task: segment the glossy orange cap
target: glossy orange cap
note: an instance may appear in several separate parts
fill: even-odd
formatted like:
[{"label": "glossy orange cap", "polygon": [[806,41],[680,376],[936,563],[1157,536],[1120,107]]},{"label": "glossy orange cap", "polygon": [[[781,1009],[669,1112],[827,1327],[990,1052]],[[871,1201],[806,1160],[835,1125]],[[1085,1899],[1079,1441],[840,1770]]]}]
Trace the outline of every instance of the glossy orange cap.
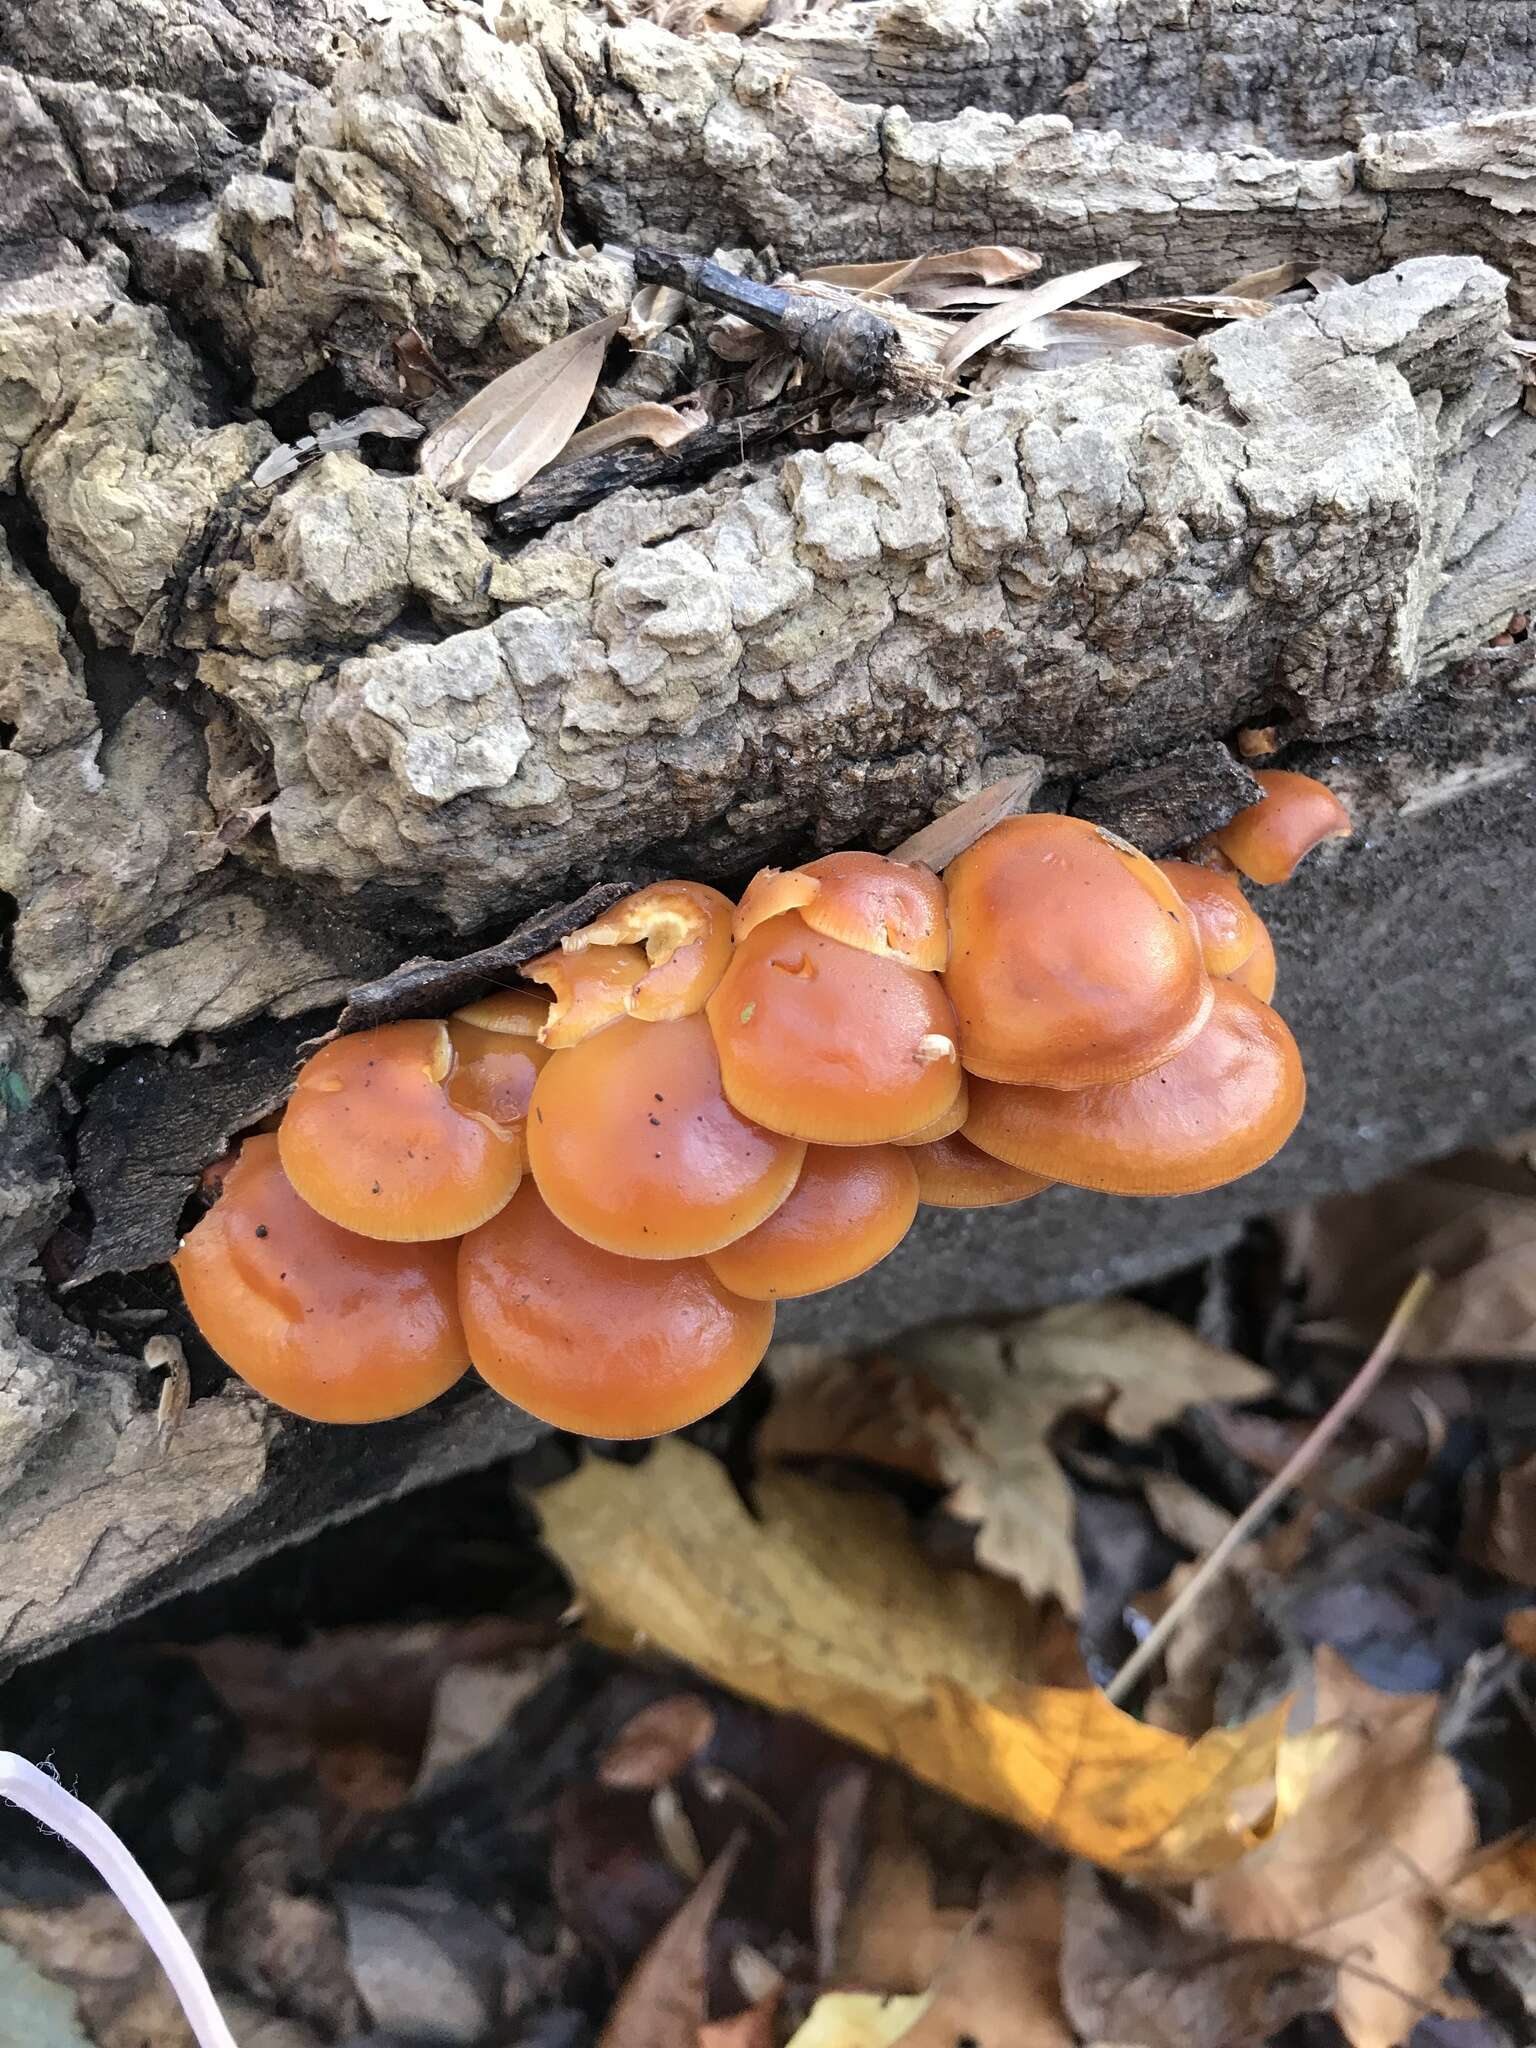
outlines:
[{"label": "glossy orange cap", "polygon": [[983,1151],[958,1132],[939,1140],[913,1149],[910,1154],[917,1173],[920,1203],[930,1206],[961,1209],[997,1206],[1024,1200],[1054,1185],[1050,1179],[1009,1166]]},{"label": "glossy orange cap", "polygon": [[954,1013],[937,977],[812,932],[797,913],[769,918],[737,945],[731,966],[706,1007],[727,1097],[742,1114],[773,1130],[825,1144],[872,1144],[913,1135],[951,1109],[960,1087]]},{"label": "glossy orange cap", "polygon": [[1272,1000],[1276,988],[1277,968],[1275,949],[1267,926],[1260,922],[1254,949],[1243,963],[1226,977],[1266,1003]]},{"label": "glossy orange cap", "polygon": [[553,998],[538,1038],[550,1050],[570,1048],[628,1014],[627,1004],[635,985],[650,971],[647,956],[641,945],[627,944],[570,952],[556,948],[522,965],[521,974],[550,988]]},{"label": "glossy orange cap", "polygon": [[711,1252],[760,1225],[791,1194],[805,1154],[804,1143],[769,1131],[739,1115],[722,1093],[719,1063],[707,1022],[700,1014],[654,1025],[629,1018],[549,1060],[534,1089],[528,1139],[530,1166],[546,1204],[569,1229],[608,1251],[640,1258],[679,1259]]},{"label": "glossy orange cap", "polygon": [[1213,976],[1224,977],[1240,967],[1253,951],[1262,929],[1261,921],[1230,874],[1187,861],[1167,859],[1154,864],[1171,882],[1193,918],[1206,970]]},{"label": "glossy orange cap", "polygon": [[903,1146],[916,1146],[934,1143],[962,1128],[969,1115],[969,1096],[967,1080],[962,1070],[959,1090],[954,1102],[947,1111],[914,1134],[891,1141]]},{"label": "glossy orange cap", "polygon": [[764,868],[746,889],[734,916],[737,942],[770,918],[797,910],[811,930],[859,949],[930,971],[941,971],[948,961],[949,937],[944,885],[930,869],[866,851],[846,850],[821,857],[791,872]]},{"label": "glossy orange cap", "polygon": [[410,1242],[457,1236],[497,1212],[522,1178],[521,1148],[510,1133],[480,1110],[454,1101],[455,1054],[448,1029],[440,1020],[416,1020],[386,1025],[335,1040],[321,1048],[300,1070],[277,1136],[282,1165],[302,1201],[332,1222],[378,1240]]},{"label": "glossy orange cap", "polygon": [[461,1377],[469,1362],[456,1302],[456,1243],[385,1243],[346,1231],[318,1216],[301,1201],[283,1172],[274,1136],[247,1138],[216,1205],[189,1232],[172,1261],[189,1311],[209,1345],[252,1389],[297,1415],[321,1422],[365,1424],[408,1413],[438,1397]]},{"label": "glossy orange cap", "polygon": [[1217,847],[1246,878],[1260,885],[1288,882],[1303,858],[1323,841],[1351,836],[1351,817],[1340,799],[1319,780],[1292,771],[1264,769],[1254,776],[1263,793],[1261,800],[1243,810],[1212,837]]},{"label": "glossy orange cap", "polygon": [[1210,987],[1191,915],[1166,875],[1136,850],[1086,820],[1032,813],[1001,822],[957,858],[947,870],[952,948],[946,984],[959,1019],[962,1061],[972,1074],[995,1080],[1064,1089],[1128,1079],[1164,1061],[1196,1035],[1210,1007]]},{"label": "glossy orange cap", "polygon": [[797,1298],[833,1288],[869,1269],[896,1247],[912,1224],[918,1202],[918,1177],[908,1153],[893,1145],[865,1147],[809,1147],[796,1189],[765,1223],[708,1258],[715,1275],[736,1293],[759,1301]]},{"label": "glossy orange cap", "polygon": [[505,991],[462,1008],[446,1021],[457,1064],[447,1086],[450,1098],[458,1108],[482,1114],[510,1134],[524,1170],[527,1166],[525,1129],[530,1099],[537,1075],[553,1054],[538,1039],[550,1009],[546,998],[521,991]]},{"label": "glossy orange cap", "polygon": [[731,954],[734,907],[720,891],[695,881],[671,880],[653,884],[626,897],[599,918],[562,939],[562,950],[569,954],[633,944],[643,945],[648,967],[623,995],[626,1014],[650,1022],[670,1021],[699,1012],[722,976]]},{"label": "glossy orange cap", "polygon": [[1298,1123],[1305,1102],[1305,1080],[1296,1044],[1284,1022],[1267,1006],[1232,982],[1216,982],[1210,1019],[1196,1038],[1162,1067],[1131,1081],[1071,1091],[976,1083],[966,1135],[977,1146],[1013,1166],[1070,1184],[1121,1195],[1180,1195],[1222,1185],[1252,1171],[1281,1148]]},{"label": "glossy orange cap", "polygon": [[749,1302],[727,1291],[702,1260],[630,1260],[599,1250],[564,1227],[548,1210],[530,1179],[500,1214],[465,1239],[459,1255],[459,1294],[470,1357],[494,1390],[556,1428],[604,1438],[640,1438],[675,1430],[709,1412],[736,1392],[759,1363],[773,1332],[772,1304]]}]

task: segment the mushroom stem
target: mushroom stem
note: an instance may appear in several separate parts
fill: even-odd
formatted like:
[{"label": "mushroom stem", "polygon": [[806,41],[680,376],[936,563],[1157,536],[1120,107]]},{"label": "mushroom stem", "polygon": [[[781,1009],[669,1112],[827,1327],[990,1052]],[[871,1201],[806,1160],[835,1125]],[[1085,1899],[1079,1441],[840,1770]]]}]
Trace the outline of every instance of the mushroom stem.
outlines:
[{"label": "mushroom stem", "polygon": [[92,1864],[138,1926],[170,1982],[200,2048],[237,2048],[198,1960],[174,1916],[136,1859],[107,1823],[48,1774],[13,1752],[0,1751],[0,1795],[67,1841]]}]

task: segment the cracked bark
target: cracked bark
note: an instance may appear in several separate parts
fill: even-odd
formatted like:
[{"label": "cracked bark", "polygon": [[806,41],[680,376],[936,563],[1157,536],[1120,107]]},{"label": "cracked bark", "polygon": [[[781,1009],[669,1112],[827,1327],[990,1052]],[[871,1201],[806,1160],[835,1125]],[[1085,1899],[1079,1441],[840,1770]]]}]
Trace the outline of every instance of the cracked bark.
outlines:
[{"label": "cracked bark", "polygon": [[[33,1655],[412,1484],[497,1456],[527,1435],[521,1417],[466,1388],[430,1415],[353,1437],[292,1424],[249,1403],[192,1344],[197,1400],[169,1445],[156,1435],[144,1335],[183,1327],[160,1259],[203,1158],[276,1098],[298,1049],[362,983],[351,1019],[434,1003],[516,958],[511,928],[590,888],[677,870],[732,884],[760,861],[857,841],[886,846],[991,776],[1030,771],[1047,799],[1168,847],[1243,800],[1224,742],[1241,722],[1269,724],[1357,806],[1363,831],[1273,903],[1283,1003],[1307,1050],[1313,1103],[1299,1141],[1252,1183],[1176,1205],[1058,1194],[1014,1216],[930,1214],[878,1275],[784,1314],[784,1334],[878,1337],[913,1321],[1100,1292],[1221,1247],[1252,1214],[1514,1126],[1534,1113],[1530,653],[1483,645],[1532,597],[1536,432],[1505,337],[1536,300],[1530,184],[1536,68],[1516,14],[1495,8],[1453,72],[1440,0],[1405,10],[1414,65],[1392,70],[1352,9],[1307,0],[1305,61],[1261,63],[1241,10],[1212,2],[1139,39],[1115,32],[1126,10],[890,0],[745,42],[614,28],[543,0],[504,0],[495,26],[408,6],[377,28],[345,0],[229,12],[220,0],[90,0],[82,21],[49,4],[1,27],[0,126],[27,167],[0,206],[0,886],[14,902],[0,1015],[0,1661]],[[821,448],[755,450],[692,487],[621,491],[521,545],[415,476],[336,453],[267,490],[248,478],[297,412],[357,394],[399,403],[395,342],[407,329],[466,381],[625,301],[640,226],[694,254],[772,245],[780,262],[887,257],[994,238],[1034,244],[1053,266],[1139,256],[1133,290],[1201,288],[1286,257],[1325,263],[1357,281],[1190,344],[1037,375],[999,358],[973,397]]]}]

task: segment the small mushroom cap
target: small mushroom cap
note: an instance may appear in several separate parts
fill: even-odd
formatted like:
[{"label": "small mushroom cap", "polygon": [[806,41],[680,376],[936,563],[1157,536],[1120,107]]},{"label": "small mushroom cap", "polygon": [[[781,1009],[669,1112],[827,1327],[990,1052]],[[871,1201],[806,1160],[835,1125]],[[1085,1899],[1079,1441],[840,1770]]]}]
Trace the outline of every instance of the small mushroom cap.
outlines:
[{"label": "small mushroom cap", "polygon": [[1271,1002],[1275,992],[1277,973],[1275,949],[1267,926],[1260,922],[1255,947],[1245,961],[1225,978],[1246,990],[1263,1002]]},{"label": "small mushroom cap", "polygon": [[1324,840],[1350,837],[1352,825],[1349,813],[1339,798],[1320,781],[1292,771],[1263,769],[1254,776],[1264,795],[1212,836],[1219,849],[1245,877],[1263,886],[1288,882],[1303,858]]},{"label": "small mushroom cap", "polygon": [[1213,976],[1224,977],[1235,971],[1252,953],[1262,930],[1262,923],[1231,875],[1193,862],[1169,859],[1155,863],[1176,889],[1194,921],[1206,970]]},{"label": "small mushroom cap", "polygon": [[979,1082],[972,1090],[973,1110],[965,1135],[977,1146],[1016,1167],[1077,1186],[1123,1195],[1180,1195],[1222,1185],[1254,1170],[1281,1148],[1298,1123],[1306,1097],[1301,1059],[1287,1026],[1270,1008],[1230,981],[1216,982],[1210,1019],[1196,1038],[1162,1067],[1130,1081],[1071,1092]]},{"label": "small mushroom cap", "polygon": [[1050,1179],[1010,1166],[976,1147],[962,1134],[958,1132],[913,1149],[909,1155],[918,1174],[919,1202],[928,1206],[957,1209],[981,1208],[1009,1204],[1032,1197],[1053,1185]]},{"label": "small mushroom cap", "polygon": [[736,1392],[759,1363],[772,1335],[773,1305],[746,1301],[724,1288],[703,1260],[631,1260],[601,1251],[565,1228],[548,1210],[530,1179],[500,1214],[465,1239],[459,1257],[459,1295],[471,1360],[494,1390],[554,1427],[603,1438],[641,1438],[677,1429],[708,1413]]},{"label": "small mushroom cap", "polygon": [[562,1223],[597,1247],[634,1258],[680,1259],[709,1253],[758,1226],[791,1194],[805,1154],[805,1143],[766,1130],[737,1113],[723,1096],[719,1063],[707,1022],[701,1014],[655,1025],[627,1018],[570,1050],[553,1054],[534,1088],[528,1143],[530,1167],[545,1202]]},{"label": "small mushroom cap", "polygon": [[930,869],[866,851],[844,850],[819,858],[791,872],[763,869],[747,888],[734,916],[737,943],[769,918],[797,910],[810,929],[848,945],[928,971],[942,971],[949,958],[949,932],[944,884]]},{"label": "small mushroom cap", "polygon": [[648,963],[646,971],[625,992],[625,1013],[644,1021],[667,1022],[699,1012],[722,976],[731,956],[734,906],[720,891],[695,881],[673,880],[653,884],[625,898],[600,917],[561,940],[565,953],[582,953],[594,948],[642,944]]},{"label": "small mushroom cap", "polygon": [[546,996],[528,990],[504,989],[462,1007],[453,1013],[453,1019],[490,1033],[517,1038],[538,1040],[549,1018],[550,1002]]},{"label": "small mushroom cap", "polygon": [[804,1297],[839,1285],[874,1266],[899,1244],[914,1220],[918,1198],[918,1177],[909,1154],[892,1144],[868,1147],[810,1147],[793,1193],[764,1224],[709,1257],[708,1263],[718,1278],[738,1295],[762,1301]]},{"label": "small mushroom cap", "polygon": [[772,1130],[822,1144],[853,1145],[883,1143],[914,1134],[950,1110],[961,1086],[954,1013],[937,977],[827,938],[790,913],[766,920],[737,945],[731,966],[706,1007],[727,1098],[742,1114]]},{"label": "small mushroom cap", "polygon": [[498,1211],[522,1178],[521,1149],[512,1132],[454,1096],[455,1053],[447,1026],[438,1020],[415,1020],[384,1025],[327,1043],[300,1069],[277,1137],[283,1167],[300,1198],[327,1220],[371,1238],[413,1242],[458,1236]]},{"label": "small mushroom cap", "polygon": [[538,1038],[550,1050],[569,1049],[628,1014],[627,1004],[634,987],[650,970],[645,950],[635,943],[568,952],[558,947],[522,965],[522,975],[545,984],[554,996]]},{"label": "small mushroom cap", "polygon": [[962,1070],[959,1092],[950,1109],[917,1132],[893,1141],[901,1146],[919,1146],[935,1143],[961,1129],[969,1116],[969,1094],[967,1080]]},{"label": "small mushroom cap", "polygon": [[1085,820],[1031,813],[1002,822],[958,857],[947,870],[952,950],[945,982],[959,1018],[962,1062],[974,1076],[1068,1090],[1131,1078],[1161,1063],[1197,1034],[1210,1008],[1210,987],[1192,917],[1167,876],[1135,849]]},{"label": "small mushroom cap", "polygon": [[448,1082],[449,1097],[458,1109],[482,1115],[508,1133],[526,1170],[526,1124],[532,1092],[540,1070],[554,1056],[536,1037],[549,1007],[539,998],[527,998],[532,1014],[522,1013],[514,1026],[470,1021],[469,1010],[481,1016],[498,1014],[491,1006],[509,1000],[499,996],[452,1015],[446,1027],[458,1062]]},{"label": "small mushroom cap", "polygon": [[248,1137],[216,1204],[189,1232],[172,1261],[189,1312],[212,1349],[254,1390],[292,1413],[323,1423],[364,1423],[400,1416],[428,1403],[459,1380],[470,1364],[456,1300],[456,1242],[388,1243],[356,1235],[323,1219],[301,1201],[282,1169],[275,1136]]}]

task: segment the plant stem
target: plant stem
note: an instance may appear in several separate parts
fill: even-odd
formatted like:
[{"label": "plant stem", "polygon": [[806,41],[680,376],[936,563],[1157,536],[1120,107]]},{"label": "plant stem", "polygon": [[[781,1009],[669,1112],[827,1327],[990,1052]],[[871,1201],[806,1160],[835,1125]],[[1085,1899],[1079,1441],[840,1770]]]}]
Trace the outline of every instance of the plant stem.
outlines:
[{"label": "plant stem", "polygon": [[1434,1284],[1433,1274],[1421,1269],[1406,1288],[1374,1349],[1328,1411],[1202,1562],[1162,1616],[1105,1689],[1108,1701],[1122,1701],[1160,1654],[1180,1622],[1282,1500],[1309,1474],[1329,1445],[1363,1404],[1385,1373]]}]

